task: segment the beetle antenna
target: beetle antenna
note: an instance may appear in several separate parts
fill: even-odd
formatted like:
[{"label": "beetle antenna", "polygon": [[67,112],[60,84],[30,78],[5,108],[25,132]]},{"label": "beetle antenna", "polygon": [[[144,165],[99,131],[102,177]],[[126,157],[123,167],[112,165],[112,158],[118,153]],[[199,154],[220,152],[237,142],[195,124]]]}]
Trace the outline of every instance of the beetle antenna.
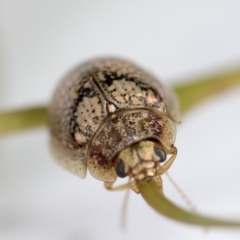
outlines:
[{"label": "beetle antenna", "polygon": [[169,174],[170,173],[166,172],[165,173],[169,180],[175,188],[185,202],[192,212],[196,212],[196,208],[187,196],[177,184],[172,178]]},{"label": "beetle antenna", "polygon": [[[121,225],[122,229],[124,229],[125,231],[126,227],[126,219],[127,209],[127,205],[129,198],[130,192],[130,188],[128,188],[125,194],[123,203],[122,207],[121,216]],[[129,178],[128,184],[130,184],[131,178]]]}]

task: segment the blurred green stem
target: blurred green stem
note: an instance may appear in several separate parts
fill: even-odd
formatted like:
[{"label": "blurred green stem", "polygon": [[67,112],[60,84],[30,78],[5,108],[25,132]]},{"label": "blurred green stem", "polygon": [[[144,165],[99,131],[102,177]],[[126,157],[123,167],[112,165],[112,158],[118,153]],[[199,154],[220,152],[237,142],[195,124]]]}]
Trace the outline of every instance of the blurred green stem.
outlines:
[{"label": "blurred green stem", "polygon": [[235,221],[215,219],[190,212],[184,210],[177,206],[165,197],[159,190],[155,182],[153,181],[146,181],[148,182],[143,182],[139,183],[140,192],[142,196],[149,205],[162,215],[174,220],[193,225],[197,225],[207,227],[211,226],[212,227],[235,227],[240,228],[240,220],[239,222]]},{"label": "blurred green stem", "polygon": [[23,130],[27,129],[44,125],[46,125],[47,119],[47,111],[46,107],[42,106],[43,107],[38,107],[30,108],[2,113],[0,113],[0,135],[15,132],[19,130]]},{"label": "blurred green stem", "polygon": [[189,79],[190,80],[184,81],[185,83],[180,85],[176,85],[173,87],[178,96],[180,102],[181,110],[182,114],[183,114],[192,107],[201,102],[206,100],[210,97],[212,97],[217,94],[227,90],[236,86],[240,86],[240,67],[238,69],[227,71],[221,73],[217,73],[209,76],[202,77]]}]

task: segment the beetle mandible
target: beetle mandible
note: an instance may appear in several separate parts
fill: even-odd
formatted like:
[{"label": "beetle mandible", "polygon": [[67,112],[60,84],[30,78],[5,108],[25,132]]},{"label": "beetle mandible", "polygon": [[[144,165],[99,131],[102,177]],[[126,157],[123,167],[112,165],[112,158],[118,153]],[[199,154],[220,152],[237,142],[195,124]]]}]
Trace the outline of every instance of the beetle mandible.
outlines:
[{"label": "beetle mandible", "polygon": [[179,123],[179,109],[177,100],[174,94],[150,74],[131,62],[117,58],[99,58],[87,62],[77,67],[67,74],[57,87],[49,107],[49,121],[52,151],[58,162],[72,172],[84,178],[88,169],[92,176],[105,182],[105,187],[112,189],[116,178],[129,176],[132,180],[130,188],[139,193],[137,182],[154,179],[161,190],[162,188],[160,175],[167,171],[172,164],[177,154],[177,150],[174,145],[176,134],[175,123]]}]

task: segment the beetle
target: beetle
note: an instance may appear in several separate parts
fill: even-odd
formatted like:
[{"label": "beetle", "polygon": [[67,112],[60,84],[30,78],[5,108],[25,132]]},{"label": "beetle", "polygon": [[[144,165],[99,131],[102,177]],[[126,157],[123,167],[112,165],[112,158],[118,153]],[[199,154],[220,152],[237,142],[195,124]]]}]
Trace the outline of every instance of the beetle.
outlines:
[{"label": "beetle", "polygon": [[177,154],[177,149],[174,145],[176,134],[175,124],[180,122],[179,108],[177,99],[173,92],[164,86],[153,76],[133,63],[119,58],[107,57],[94,59],[76,67],[65,76],[59,84],[56,89],[49,107],[49,123],[52,152],[59,163],[69,170],[82,178],[86,176],[87,168],[93,177],[105,182],[105,187],[113,190],[113,184],[118,177],[122,178],[128,176],[133,180],[130,185],[133,190],[138,193],[138,182],[153,179],[162,190],[161,179],[160,175],[167,171],[172,164]]}]

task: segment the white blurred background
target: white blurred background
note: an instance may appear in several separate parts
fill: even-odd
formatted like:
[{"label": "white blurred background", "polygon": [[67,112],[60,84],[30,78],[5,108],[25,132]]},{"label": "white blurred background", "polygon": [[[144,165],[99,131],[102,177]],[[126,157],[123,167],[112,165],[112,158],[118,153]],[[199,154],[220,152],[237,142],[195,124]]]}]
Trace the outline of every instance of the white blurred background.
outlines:
[{"label": "white blurred background", "polygon": [[[157,1],[126,1],[94,0],[82,1],[72,0],[68,1],[58,0],[0,0],[0,111],[20,107],[47,104],[56,85],[63,74],[76,64],[93,57],[109,55],[123,56],[136,62],[152,72],[164,82],[170,85],[187,76],[202,74],[234,65],[240,65],[240,2],[231,0],[194,1],[187,0]],[[169,220],[157,214],[139,196],[131,191],[127,215],[127,230],[122,230],[120,226],[120,216],[125,192],[109,192],[104,189],[102,183],[88,175],[86,179],[82,180],[61,168],[54,161],[49,152],[47,129],[42,128],[0,138],[0,240],[25,239],[73,240],[150,239],[219,239],[239,239],[240,231],[235,231],[210,229],[207,234],[202,228],[185,225]],[[240,89],[237,88],[200,105],[186,115],[178,129],[176,145],[179,151],[177,159],[169,172],[197,207],[200,213],[216,216],[240,219],[240,154],[239,150],[240,126]],[[180,206],[186,205],[168,180],[164,178],[164,193]]]}]

